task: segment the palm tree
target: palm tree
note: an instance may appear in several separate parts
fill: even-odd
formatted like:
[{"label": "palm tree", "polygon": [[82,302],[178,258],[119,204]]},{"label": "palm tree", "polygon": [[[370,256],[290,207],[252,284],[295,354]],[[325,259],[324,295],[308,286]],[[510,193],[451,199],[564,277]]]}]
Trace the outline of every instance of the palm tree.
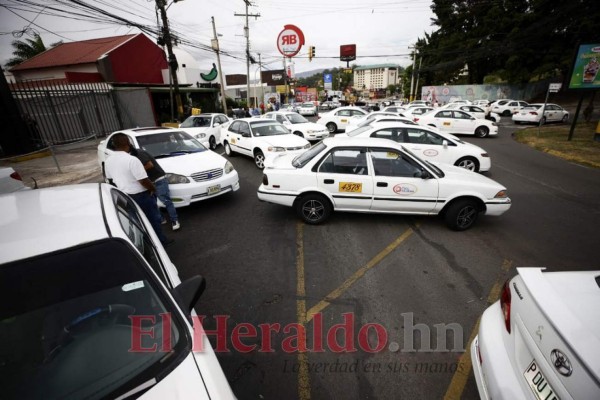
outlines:
[{"label": "palm tree", "polygon": [[26,39],[25,41],[17,40],[13,41],[11,44],[15,50],[13,52],[14,58],[11,58],[6,64],[7,67],[12,67],[19,64],[28,59],[32,58],[32,57],[45,51],[46,48],[41,37],[36,32],[33,39]]}]

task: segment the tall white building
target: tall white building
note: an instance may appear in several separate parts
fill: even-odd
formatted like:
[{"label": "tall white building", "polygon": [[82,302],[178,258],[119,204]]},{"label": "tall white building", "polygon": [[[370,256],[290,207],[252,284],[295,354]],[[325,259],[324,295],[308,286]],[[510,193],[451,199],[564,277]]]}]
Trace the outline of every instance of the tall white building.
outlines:
[{"label": "tall white building", "polygon": [[372,65],[356,67],[354,70],[354,88],[357,90],[371,91],[385,89],[390,85],[396,85],[399,83],[400,67],[395,64],[381,64],[379,65]]}]

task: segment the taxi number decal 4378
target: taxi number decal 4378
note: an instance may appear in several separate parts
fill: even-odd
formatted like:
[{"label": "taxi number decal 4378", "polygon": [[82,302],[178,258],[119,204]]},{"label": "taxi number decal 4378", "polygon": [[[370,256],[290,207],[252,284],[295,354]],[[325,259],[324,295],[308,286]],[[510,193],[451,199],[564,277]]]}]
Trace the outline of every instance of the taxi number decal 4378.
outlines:
[{"label": "taxi number decal 4378", "polygon": [[362,183],[343,182],[339,182],[339,191],[342,192],[350,192],[361,193],[362,191]]}]

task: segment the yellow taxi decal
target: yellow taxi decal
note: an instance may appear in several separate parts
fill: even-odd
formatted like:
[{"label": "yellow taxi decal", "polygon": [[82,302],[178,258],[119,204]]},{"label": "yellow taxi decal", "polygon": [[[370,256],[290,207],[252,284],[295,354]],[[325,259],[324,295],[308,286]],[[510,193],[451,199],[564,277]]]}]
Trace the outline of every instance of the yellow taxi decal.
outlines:
[{"label": "yellow taxi decal", "polygon": [[449,126],[452,124],[449,122],[443,122],[443,125],[445,126]]},{"label": "yellow taxi decal", "polygon": [[347,123],[348,121],[348,119],[340,119],[340,122],[343,123]]},{"label": "yellow taxi decal", "polygon": [[236,143],[236,139],[235,138],[231,138],[231,144],[235,144]]},{"label": "yellow taxi decal", "polygon": [[361,193],[362,191],[362,183],[344,182],[340,182],[339,185],[339,192],[350,192]]}]

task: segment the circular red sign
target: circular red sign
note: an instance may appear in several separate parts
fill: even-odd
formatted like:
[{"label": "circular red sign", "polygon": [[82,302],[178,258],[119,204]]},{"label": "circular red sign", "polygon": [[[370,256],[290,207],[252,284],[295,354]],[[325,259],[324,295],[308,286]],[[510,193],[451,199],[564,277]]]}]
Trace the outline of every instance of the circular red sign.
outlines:
[{"label": "circular red sign", "polygon": [[304,37],[303,33],[299,28],[294,25],[285,25],[283,30],[279,34],[277,40],[277,47],[280,53],[286,57],[292,57],[296,55],[300,50],[304,44]]}]

